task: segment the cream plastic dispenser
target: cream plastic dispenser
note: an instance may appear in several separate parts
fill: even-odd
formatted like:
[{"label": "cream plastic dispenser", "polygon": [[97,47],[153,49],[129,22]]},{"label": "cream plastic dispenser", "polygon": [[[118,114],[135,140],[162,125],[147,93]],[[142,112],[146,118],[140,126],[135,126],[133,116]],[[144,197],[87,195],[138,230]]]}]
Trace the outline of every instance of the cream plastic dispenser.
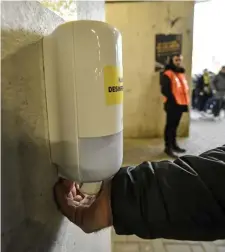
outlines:
[{"label": "cream plastic dispenser", "polygon": [[90,182],[98,182],[109,178],[115,174],[122,165],[123,153],[123,78],[122,55],[122,40],[121,35],[118,30],[104,22],[96,21],[71,21],[63,24],[56,28],[54,32],[43,38],[45,80],[50,144],[52,162],[58,165],[60,176],[73,181],[85,183]]}]

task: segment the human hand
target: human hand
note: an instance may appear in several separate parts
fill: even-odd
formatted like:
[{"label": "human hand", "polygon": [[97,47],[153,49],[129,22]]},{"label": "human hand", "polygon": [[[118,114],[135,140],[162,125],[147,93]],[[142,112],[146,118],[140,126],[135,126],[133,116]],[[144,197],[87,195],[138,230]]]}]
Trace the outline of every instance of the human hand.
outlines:
[{"label": "human hand", "polygon": [[76,183],[60,178],[54,187],[54,192],[55,200],[61,213],[65,216],[72,222],[78,226],[86,233],[92,233],[112,225],[111,209],[110,202],[111,182],[105,182],[102,187],[100,191],[97,195],[91,195],[83,194],[80,190],[79,186]]}]

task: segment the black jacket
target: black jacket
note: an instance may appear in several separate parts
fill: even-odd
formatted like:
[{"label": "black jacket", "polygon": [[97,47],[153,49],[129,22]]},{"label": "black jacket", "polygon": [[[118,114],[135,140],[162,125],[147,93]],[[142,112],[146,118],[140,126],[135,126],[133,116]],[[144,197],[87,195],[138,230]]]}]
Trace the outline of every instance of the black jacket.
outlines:
[{"label": "black jacket", "polygon": [[[181,105],[177,104],[177,103],[174,96],[172,92],[171,81],[169,77],[163,73],[162,75],[161,73],[160,80],[161,92],[166,98],[167,96],[167,100],[164,106],[165,111],[172,110],[179,110],[183,112],[187,112],[188,110],[188,106],[184,105]],[[184,73],[185,71],[185,69],[180,67],[181,68],[175,67],[171,62],[165,67],[165,71],[167,70],[171,70],[178,73]]]},{"label": "black jacket", "polygon": [[112,183],[111,200],[113,219],[113,223],[116,233],[120,235],[131,235],[133,234],[145,239],[165,238],[168,239],[187,240],[210,241],[218,239],[225,239],[225,144],[224,146],[204,153],[199,156],[184,156],[172,162],[168,161],[154,162],[145,162],[135,167],[128,167],[120,169],[113,179]]}]

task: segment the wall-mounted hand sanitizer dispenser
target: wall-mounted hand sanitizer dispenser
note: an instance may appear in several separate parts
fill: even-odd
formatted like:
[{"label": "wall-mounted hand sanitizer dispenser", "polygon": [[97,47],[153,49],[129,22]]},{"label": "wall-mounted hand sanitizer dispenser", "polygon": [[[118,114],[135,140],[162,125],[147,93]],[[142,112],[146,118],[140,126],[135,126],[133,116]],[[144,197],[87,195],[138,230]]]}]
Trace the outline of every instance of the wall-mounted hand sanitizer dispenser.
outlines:
[{"label": "wall-mounted hand sanitizer dispenser", "polygon": [[94,21],[73,21],[61,25],[50,35],[44,38],[43,42],[44,52],[44,63],[49,133],[52,162],[58,165],[60,175],[68,179],[78,182],[96,182],[104,180],[114,175],[122,165],[123,151],[123,80],[122,57],[122,41],[120,33],[114,28],[104,22]]}]

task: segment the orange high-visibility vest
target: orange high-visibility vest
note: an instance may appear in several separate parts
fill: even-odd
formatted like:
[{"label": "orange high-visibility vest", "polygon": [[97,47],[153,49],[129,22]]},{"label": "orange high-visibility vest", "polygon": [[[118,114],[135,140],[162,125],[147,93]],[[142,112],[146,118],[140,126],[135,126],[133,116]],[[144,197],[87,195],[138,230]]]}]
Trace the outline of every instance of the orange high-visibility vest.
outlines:
[{"label": "orange high-visibility vest", "polygon": [[[170,70],[168,70],[163,73],[170,78],[171,82],[172,94],[173,94],[178,105],[189,105],[189,89],[187,81],[185,75],[182,73],[176,73]],[[167,100],[167,97],[164,97],[164,104]]]}]

